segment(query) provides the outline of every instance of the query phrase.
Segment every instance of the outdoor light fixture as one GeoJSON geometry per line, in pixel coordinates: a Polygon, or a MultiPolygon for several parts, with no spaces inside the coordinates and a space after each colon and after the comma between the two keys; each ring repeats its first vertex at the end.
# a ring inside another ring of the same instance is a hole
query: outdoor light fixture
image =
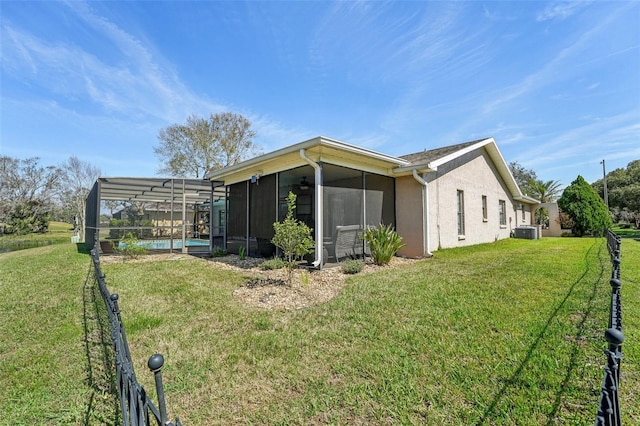
{"type": "Polygon", "coordinates": [[[258,182],[262,174],[262,171],[256,171],[254,175],[251,176],[251,180],[250,180],[252,184],[259,184],[259,182],[258,182]]]}

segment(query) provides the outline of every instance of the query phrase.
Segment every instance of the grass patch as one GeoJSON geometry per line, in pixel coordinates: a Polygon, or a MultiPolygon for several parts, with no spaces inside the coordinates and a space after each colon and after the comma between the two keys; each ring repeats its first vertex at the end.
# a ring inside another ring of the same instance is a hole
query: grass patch
{"type": "Polygon", "coordinates": [[[26,249],[60,243],[68,243],[73,235],[73,225],[61,222],[50,222],[48,231],[44,233],[36,233],[25,235],[0,235],[0,253],[7,251],[12,251],[26,249]]]}
{"type": "Polygon", "coordinates": [[[615,233],[615,234],[623,238],[627,238],[640,239],[640,229],[637,229],[632,227],[626,228],[622,228],[615,226],[610,229],[615,233]]]}
{"type": "MultiPolygon", "coordinates": [[[[185,424],[493,424],[497,425],[594,424],[605,362],[603,333],[607,325],[610,267],[604,239],[547,238],[535,241],[511,239],[495,243],[436,252],[435,257],[407,267],[351,277],[343,292],[331,302],[300,311],[263,311],[242,306],[230,293],[247,279],[241,274],[213,268],[205,259],[103,264],[111,292],[117,293],[139,381],[153,394],[153,377],[146,365],[149,355],[159,351],[166,359],[163,375],[170,417],[178,415],[185,424]]],[[[83,286],[90,260],[68,244],[36,249],[37,259],[23,251],[0,256],[3,298],[0,314],[0,407],[8,424],[49,423],[83,423],[94,387],[87,385],[87,357],[83,342],[83,286]]],[[[640,242],[622,240],[622,270],[625,337],[621,392],[623,421],[630,425],[640,421],[637,403],[640,348],[640,268],[640,242]]],[[[93,418],[111,418],[108,406],[93,418]]]]}

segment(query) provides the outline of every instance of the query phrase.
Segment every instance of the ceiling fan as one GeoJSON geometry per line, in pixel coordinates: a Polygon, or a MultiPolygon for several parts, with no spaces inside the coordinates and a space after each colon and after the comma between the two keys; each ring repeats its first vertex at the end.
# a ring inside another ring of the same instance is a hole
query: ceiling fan
{"type": "Polygon", "coordinates": [[[300,182],[299,189],[303,191],[308,190],[310,185],[308,181],[307,182],[306,177],[303,177],[302,181],[300,182]]]}

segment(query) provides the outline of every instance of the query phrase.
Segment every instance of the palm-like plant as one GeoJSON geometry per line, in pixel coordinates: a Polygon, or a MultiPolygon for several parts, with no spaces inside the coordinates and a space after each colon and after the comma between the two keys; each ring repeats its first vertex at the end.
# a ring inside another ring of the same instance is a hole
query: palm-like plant
{"type": "Polygon", "coordinates": [[[540,200],[541,203],[547,203],[555,201],[559,196],[561,192],[561,182],[554,180],[545,181],[539,180],[531,180],[528,185],[531,192],[529,195],[540,200]]]}
{"type": "Polygon", "coordinates": [[[400,237],[391,225],[380,224],[378,228],[372,227],[368,227],[364,232],[362,238],[369,244],[370,250],[373,260],[376,265],[385,265],[389,263],[392,258],[396,255],[397,251],[406,246],[406,244],[402,243],[402,237],[400,237]]]}

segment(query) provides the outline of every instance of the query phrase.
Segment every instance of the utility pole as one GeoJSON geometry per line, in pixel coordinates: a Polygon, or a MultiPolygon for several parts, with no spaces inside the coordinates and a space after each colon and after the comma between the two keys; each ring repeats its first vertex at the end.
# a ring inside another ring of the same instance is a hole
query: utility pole
{"type": "Polygon", "coordinates": [[[607,208],[608,209],[609,209],[608,196],[608,191],[606,177],[605,162],[604,158],[600,163],[602,164],[603,170],[603,184],[604,192],[603,190],[604,201],[607,208]]]}

